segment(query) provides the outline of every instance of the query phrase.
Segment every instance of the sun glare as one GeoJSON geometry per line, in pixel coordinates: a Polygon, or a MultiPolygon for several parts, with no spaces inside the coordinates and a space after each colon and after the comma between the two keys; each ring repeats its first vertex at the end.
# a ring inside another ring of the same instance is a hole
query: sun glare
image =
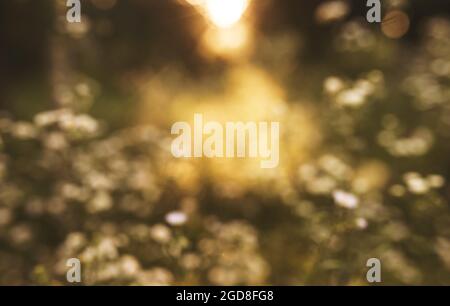
{"type": "Polygon", "coordinates": [[[242,17],[249,5],[249,0],[204,0],[202,4],[206,15],[211,22],[218,27],[223,28],[227,28],[232,26],[236,24],[242,17]]]}
{"type": "Polygon", "coordinates": [[[208,16],[213,23],[217,26],[222,28],[226,28],[231,26],[238,22],[241,18],[248,6],[248,0],[207,0],[205,4],[205,8],[208,16]]]}

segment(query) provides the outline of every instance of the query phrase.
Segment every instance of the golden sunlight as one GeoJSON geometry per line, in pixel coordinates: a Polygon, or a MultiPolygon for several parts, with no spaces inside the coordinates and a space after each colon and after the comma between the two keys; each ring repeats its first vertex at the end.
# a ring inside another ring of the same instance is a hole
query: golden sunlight
{"type": "Polygon", "coordinates": [[[212,52],[212,54],[229,59],[233,59],[245,57],[249,50],[251,36],[249,27],[243,23],[239,23],[231,27],[223,29],[221,28],[211,28],[206,31],[203,38],[203,42],[207,52],[212,52]]]}
{"type": "Polygon", "coordinates": [[[216,26],[220,28],[228,28],[234,25],[239,22],[248,7],[250,0],[187,0],[188,3],[194,6],[201,8],[202,13],[216,26]]]}
{"type": "Polygon", "coordinates": [[[246,10],[248,6],[249,2],[248,0],[206,0],[205,7],[207,15],[212,22],[217,26],[223,28],[227,28],[235,24],[239,21],[246,10]]]}

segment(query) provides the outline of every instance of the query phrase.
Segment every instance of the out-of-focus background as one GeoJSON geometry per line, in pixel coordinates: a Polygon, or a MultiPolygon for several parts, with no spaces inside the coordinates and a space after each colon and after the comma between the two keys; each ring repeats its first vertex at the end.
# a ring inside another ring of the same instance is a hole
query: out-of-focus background
{"type": "Polygon", "coordinates": [[[367,259],[380,258],[382,266],[382,284],[450,284],[450,1],[433,0],[383,0],[382,24],[369,24],[365,18],[368,9],[364,0],[82,0],[82,24],[68,24],[65,17],[67,9],[63,0],[0,0],[0,284],[66,284],[66,260],[75,257],[82,261],[83,284],[192,285],[204,284],[221,285],[366,285],[367,259]],[[281,125],[280,164],[276,169],[261,169],[255,160],[174,159],[170,152],[170,126],[176,121],[191,121],[194,113],[203,113],[207,120],[228,121],[279,121],[281,125]]]}

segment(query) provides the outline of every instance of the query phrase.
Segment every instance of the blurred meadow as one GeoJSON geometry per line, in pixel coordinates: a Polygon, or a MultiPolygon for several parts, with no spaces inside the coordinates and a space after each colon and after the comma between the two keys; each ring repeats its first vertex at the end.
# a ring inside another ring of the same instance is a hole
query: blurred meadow
{"type": "Polygon", "coordinates": [[[366,285],[367,259],[380,258],[382,266],[382,285],[450,285],[450,2],[437,0],[383,0],[383,23],[367,23],[365,0],[82,0],[82,23],[67,23],[65,0],[0,0],[0,285],[66,285],[66,260],[73,257],[82,260],[83,285],[366,285]],[[274,169],[261,169],[257,161],[249,159],[175,159],[170,152],[172,123],[192,120],[194,113],[201,113],[210,121],[280,121],[280,165],[274,169]]]}

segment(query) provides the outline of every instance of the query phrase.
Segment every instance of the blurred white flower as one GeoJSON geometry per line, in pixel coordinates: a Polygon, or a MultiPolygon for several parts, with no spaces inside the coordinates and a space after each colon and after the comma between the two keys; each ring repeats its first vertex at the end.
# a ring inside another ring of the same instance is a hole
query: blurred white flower
{"type": "Polygon", "coordinates": [[[187,220],[187,217],[185,213],[179,211],[175,211],[166,215],[166,221],[171,225],[175,226],[179,226],[185,224],[187,220]]]}
{"type": "Polygon", "coordinates": [[[366,229],[368,226],[368,221],[364,218],[357,218],[355,222],[357,227],[361,229],[366,229]]]}
{"type": "Polygon", "coordinates": [[[335,203],[339,206],[349,209],[353,209],[357,208],[359,204],[359,200],[355,195],[339,190],[333,192],[333,196],[335,203]]]}
{"type": "Polygon", "coordinates": [[[165,243],[169,242],[172,236],[171,233],[170,229],[166,226],[161,224],[157,224],[151,228],[150,233],[151,237],[156,241],[161,243],[165,243]]]}
{"type": "Polygon", "coordinates": [[[411,193],[418,194],[424,194],[428,192],[429,191],[429,187],[427,181],[417,173],[412,172],[410,173],[405,174],[404,179],[408,188],[408,189],[411,193]]]}

